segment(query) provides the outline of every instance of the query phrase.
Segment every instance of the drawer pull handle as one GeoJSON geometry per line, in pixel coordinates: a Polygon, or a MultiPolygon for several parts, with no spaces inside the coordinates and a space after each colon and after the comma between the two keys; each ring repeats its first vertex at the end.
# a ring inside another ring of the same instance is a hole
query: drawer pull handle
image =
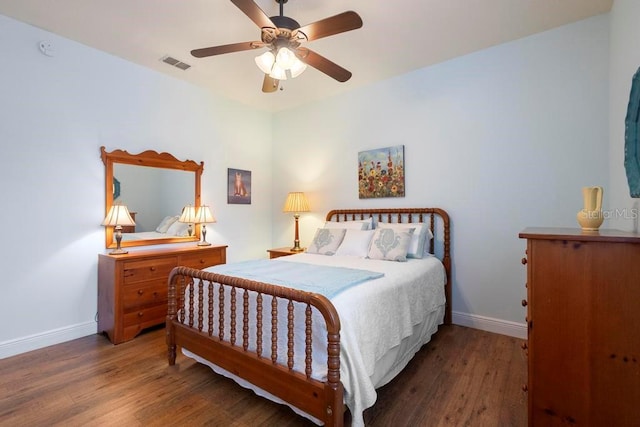
{"type": "Polygon", "coordinates": [[[153,267],[150,267],[151,272],[152,271],[156,271],[156,267],[155,266],[151,266],[153,267]]]}
{"type": "Polygon", "coordinates": [[[140,289],[140,290],[137,291],[138,295],[143,295],[144,291],[140,289]]]}
{"type": "Polygon", "coordinates": [[[521,302],[522,306],[525,307],[529,304],[528,303],[526,299],[523,299],[521,302]]]}
{"type": "Polygon", "coordinates": [[[521,259],[521,263],[524,265],[528,264],[526,263],[528,262],[526,257],[524,257],[521,259]]]}
{"type": "Polygon", "coordinates": [[[521,347],[523,350],[527,350],[528,346],[527,342],[523,342],[522,344],[521,342],[521,347]]]}
{"type": "Polygon", "coordinates": [[[143,317],[144,313],[142,312],[138,312],[138,317],[143,317]]]}
{"type": "Polygon", "coordinates": [[[205,260],[204,259],[200,259],[200,264],[204,264],[205,262],[205,260]]]}
{"type": "Polygon", "coordinates": [[[525,392],[529,391],[528,390],[528,386],[529,385],[525,384],[522,386],[522,390],[525,392]]]}

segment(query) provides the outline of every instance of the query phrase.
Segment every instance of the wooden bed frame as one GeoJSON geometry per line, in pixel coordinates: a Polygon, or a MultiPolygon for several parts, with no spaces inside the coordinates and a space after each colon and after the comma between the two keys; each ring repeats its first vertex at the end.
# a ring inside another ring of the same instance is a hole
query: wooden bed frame
{"type": "MultiPolygon", "coordinates": [[[[332,303],[324,296],[270,284],[183,267],[175,267],[169,276],[168,307],[166,330],[169,365],[175,365],[177,346],[190,351],[324,422],[328,426],[342,426],[344,419],[343,388],[340,378],[340,319],[332,303]],[[312,378],[312,367],[311,317],[314,308],[324,317],[327,337],[327,378],[325,382],[312,378]],[[305,367],[294,366],[293,321],[305,323],[305,367]],[[277,337],[266,343],[262,342],[262,328],[269,328],[273,335],[287,336],[287,364],[279,363],[277,359],[278,350],[282,355],[286,350],[277,348],[277,337]],[[277,312],[279,299],[287,301],[288,321],[279,329],[277,312]],[[252,342],[257,342],[255,351],[249,349],[248,319],[257,319],[257,337],[252,337],[252,342]],[[305,319],[293,318],[293,301],[306,305],[305,319]],[[258,293],[253,313],[249,313],[250,306],[248,294],[258,293]],[[272,320],[268,325],[262,325],[263,310],[270,310],[272,320]],[[226,331],[225,322],[220,320],[219,313],[224,313],[231,327],[226,331]],[[242,325],[242,337],[236,336],[236,325],[242,325]],[[220,293],[214,304],[214,286],[220,293]],[[187,306],[188,314],[177,308],[187,306]],[[207,318],[202,314],[207,303],[207,318]]],[[[434,236],[430,243],[430,251],[441,259],[446,271],[445,293],[446,297],[445,324],[451,324],[451,269],[449,216],[444,210],[437,208],[402,208],[398,209],[365,209],[331,210],[326,217],[327,221],[346,221],[373,218],[377,221],[409,223],[428,222],[434,236]]]]}

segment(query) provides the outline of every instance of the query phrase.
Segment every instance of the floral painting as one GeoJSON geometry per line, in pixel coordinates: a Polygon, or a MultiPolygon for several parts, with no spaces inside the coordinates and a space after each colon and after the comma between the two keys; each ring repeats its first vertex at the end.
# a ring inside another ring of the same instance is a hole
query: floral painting
{"type": "Polygon", "coordinates": [[[396,197],[405,197],[405,189],[404,153],[404,145],[390,147],[358,152],[358,165],[359,195],[359,199],[373,198],[396,197]]]}

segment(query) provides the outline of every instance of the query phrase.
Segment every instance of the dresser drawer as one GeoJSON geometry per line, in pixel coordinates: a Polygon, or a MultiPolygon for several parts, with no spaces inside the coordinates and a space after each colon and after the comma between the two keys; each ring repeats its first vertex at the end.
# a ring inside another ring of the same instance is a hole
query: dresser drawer
{"type": "Polygon", "coordinates": [[[202,269],[207,267],[224,263],[223,252],[221,251],[204,251],[201,253],[183,254],[179,256],[178,263],[179,266],[185,266],[198,269],[202,269]]]}
{"type": "Polygon", "coordinates": [[[144,308],[133,310],[124,314],[124,321],[123,323],[125,331],[125,335],[127,335],[127,330],[135,330],[137,332],[148,327],[162,323],[166,320],[167,310],[167,304],[161,304],[161,305],[144,308]]]}
{"type": "Polygon", "coordinates": [[[125,312],[132,308],[157,304],[166,304],[168,293],[168,287],[165,280],[155,280],[148,282],[141,282],[127,285],[123,287],[123,301],[125,312]]]}
{"type": "Polygon", "coordinates": [[[170,272],[177,264],[177,257],[168,257],[168,258],[134,261],[126,262],[124,265],[124,269],[123,273],[124,277],[124,285],[128,284],[156,279],[162,280],[166,280],[170,272]]]}

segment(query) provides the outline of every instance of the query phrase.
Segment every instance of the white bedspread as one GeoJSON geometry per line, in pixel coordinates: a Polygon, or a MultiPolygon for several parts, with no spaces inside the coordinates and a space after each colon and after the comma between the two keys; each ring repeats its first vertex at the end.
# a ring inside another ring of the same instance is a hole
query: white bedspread
{"type": "MultiPolygon", "coordinates": [[[[384,273],[383,277],[362,283],[344,291],[331,300],[339,314],[341,322],[341,378],[345,391],[345,402],[352,412],[352,426],[364,426],[362,412],[376,402],[376,389],[392,379],[406,364],[420,347],[428,341],[438,325],[443,321],[445,300],[444,291],[445,271],[440,261],[435,256],[422,259],[410,259],[406,262],[383,261],[344,256],[330,256],[303,253],[278,259],[279,261],[296,262],[363,269],[384,273]]],[[[184,354],[210,366],[215,370],[233,378],[242,385],[253,389],[258,394],[270,398],[274,397],[225,371],[184,350],[184,354]]],[[[324,358],[314,357],[314,376],[323,379],[326,374],[326,352],[324,358]]],[[[326,337],[313,345],[326,345],[326,337]]],[[[215,266],[206,270],[216,271],[215,266]]]]}

